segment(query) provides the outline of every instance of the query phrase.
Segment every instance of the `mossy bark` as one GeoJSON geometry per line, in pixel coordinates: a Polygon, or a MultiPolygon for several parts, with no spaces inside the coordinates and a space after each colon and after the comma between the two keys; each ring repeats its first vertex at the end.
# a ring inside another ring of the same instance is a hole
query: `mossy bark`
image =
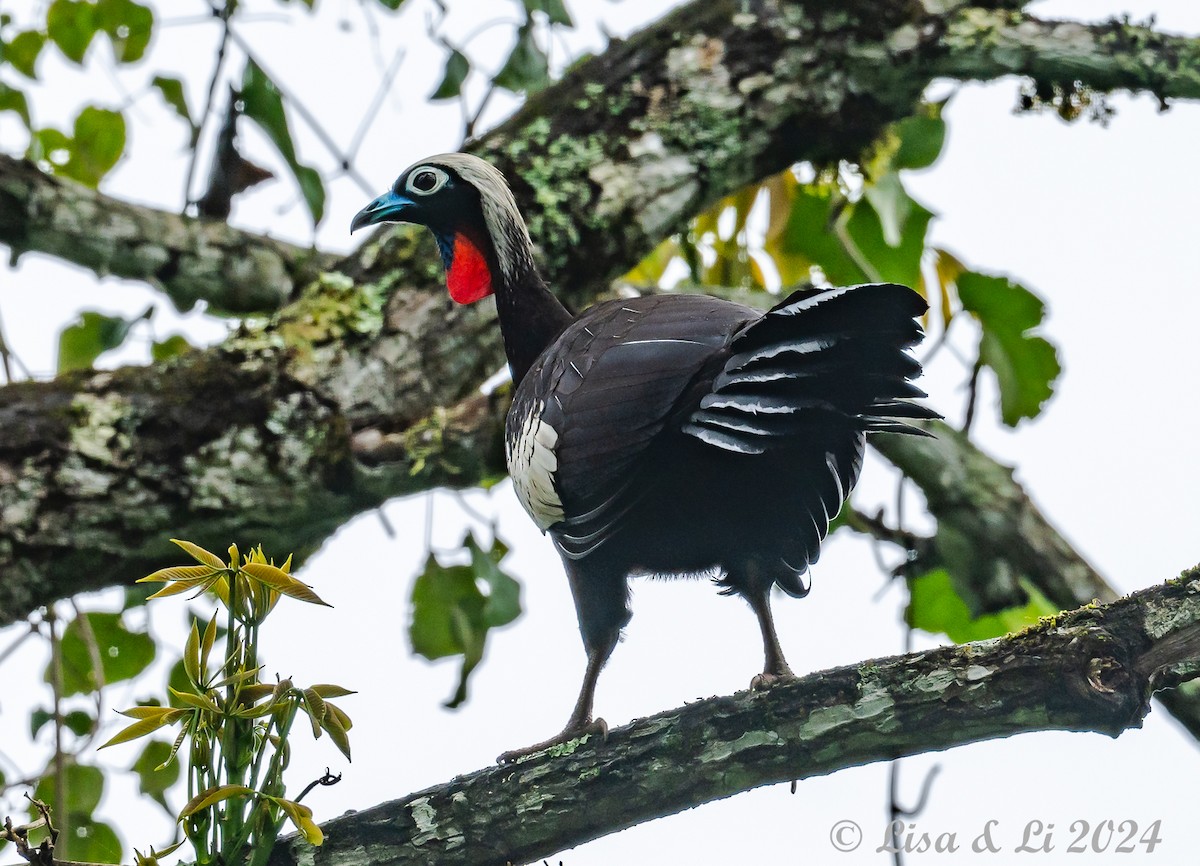
{"type": "Polygon", "coordinates": [[[294,837],[280,842],[272,856],[272,866],[438,863],[444,866],[495,866],[533,862],[605,834],[764,785],[828,774],[849,767],[1032,731],[1091,731],[1113,736],[1141,725],[1152,692],[1200,675],[1200,567],[1175,580],[1105,606],[1091,606],[1051,619],[1011,637],[875,660],[812,674],[765,690],[700,701],[612,730],[604,743],[591,736],[533,756],[514,765],[493,767],[324,824],[325,843],[317,849],[294,837]]]}

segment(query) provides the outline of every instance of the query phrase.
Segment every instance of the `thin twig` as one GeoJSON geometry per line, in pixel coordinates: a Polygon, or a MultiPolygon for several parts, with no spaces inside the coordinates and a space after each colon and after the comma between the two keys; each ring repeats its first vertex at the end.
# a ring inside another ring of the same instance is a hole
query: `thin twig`
{"type": "MultiPolygon", "coordinates": [[[[70,794],[67,787],[67,764],[63,741],[64,718],[62,710],[62,703],[64,690],[61,645],[57,628],[58,620],[52,603],[47,607],[46,620],[50,629],[51,657],[51,682],[53,694],[53,713],[55,748],[54,759],[55,795],[61,804],[69,801],[70,794]]],[[[69,839],[69,813],[64,809],[60,832],[66,832],[69,839]]],[[[49,827],[49,819],[47,815],[47,826],[49,827]]]]}
{"type": "Polygon", "coordinates": [[[972,368],[971,374],[967,384],[968,392],[968,398],[964,420],[961,432],[965,435],[969,434],[974,419],[978,393],[978,381],[983,364],[981,359],[977,359],[972,368]]]}
{"type": "Polygon", "coordinates": [[[75,616],[75,621],[79,623],[80,635],[87,651],[94,675],[95,714],[87,736],[77,747],[77,753],[89,744],[97,733],[103,713],[103,689],[106,684],[103,669],[103,664],[97,638],[86,613],[80,611],[72,598],[69,602],[75,616]]]}
{"type": "Polygon", "coordinates": [[[214,104],[216,86],[220,79],[231,31],[229,21],[235,5],[227,0],[219,10],[215,4],[211,4],[212,14],[222,22],[222,33],[217,52],[215,64],[208,86],[204,110],[199,119],[195,136],[196,144],[193,148],[186,177],[184,195],[184,209],[185,213],[191,202],[191,193],[198,161],[200,140],[214,104]]]}
{"type": "MultiPolygon", "coordinates": [[[[404,49],[398,49],[392,62],[386,70],[370,106],[356,130],[346,154],[346,163],[356,158],[359,149],[393,83],[405,56],[404,49]]],[[[342,165],[343,169],[347,169],[349,165],[342,165]]]]}

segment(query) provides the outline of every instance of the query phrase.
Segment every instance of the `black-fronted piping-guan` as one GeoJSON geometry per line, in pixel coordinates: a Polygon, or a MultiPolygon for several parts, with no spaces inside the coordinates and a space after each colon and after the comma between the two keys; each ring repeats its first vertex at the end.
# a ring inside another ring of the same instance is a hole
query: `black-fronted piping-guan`
{"type": "Polygon", "coordinates": [[[596,680],[630,617],[627,581],[630,574],[715,575],[726,593],[745,597],[760,625],[766,661],[754,688],[791,675],[776,635],[768,599],[774,586],[797,598],[809,592],[801,578],[818,556],[820,542],[859,475],[867,432],[920,432],[902,420],[937,416],[908,398],[926,396],[910,382],[921,370],[906,350],[921,340],[925,301],[909,288],[888,283],[796,291],[767,312],[701,295],[665,294],[602,302],[574,318],[539,277],[528,231],[502,173],[473,155],[445,154],[423,160],[402,173],[392,188],[353,217],[352,229],[384,222],[418,223],[432,229],[442,254],[450,296],[464,304],[493,294],[515,391],[504,435],[509,469],[520,502],[562,555],[588,659],[582,687],[564,731],[545,742],[501,756],[506,761],[605,727],[591,716],[596,680]]]}

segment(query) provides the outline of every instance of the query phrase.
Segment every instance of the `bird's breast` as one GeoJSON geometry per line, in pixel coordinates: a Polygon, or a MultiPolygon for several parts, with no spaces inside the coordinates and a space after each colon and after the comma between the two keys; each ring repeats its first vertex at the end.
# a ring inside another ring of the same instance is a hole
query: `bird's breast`
{"type": "Polygon", "coordinates": [[[558,468],[558,460],[555,451],[559,436],[558,432],[543,419],[544,401],[532,400],[515,403],[507,423],[505,440],[507,464],[518,499],[540,529],[545,530],[565,517],[562,503],[556,488],[555,474],[558,468]]]}

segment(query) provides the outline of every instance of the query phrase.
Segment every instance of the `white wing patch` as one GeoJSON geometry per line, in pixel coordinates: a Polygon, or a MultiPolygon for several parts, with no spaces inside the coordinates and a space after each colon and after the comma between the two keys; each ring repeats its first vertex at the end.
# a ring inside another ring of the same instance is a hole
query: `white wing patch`
{"type": "Polygon", "coordinates": [[[564,518],[562,503],[555,488],[554,475],[558,468],[558,461],[554,450],[559,434],[548,424],[542,421],[543,401],[531,406],[520,424],[515,439],[506,439],[506,457],[511,477],[520,502],[543,532],[564,518]]]}

